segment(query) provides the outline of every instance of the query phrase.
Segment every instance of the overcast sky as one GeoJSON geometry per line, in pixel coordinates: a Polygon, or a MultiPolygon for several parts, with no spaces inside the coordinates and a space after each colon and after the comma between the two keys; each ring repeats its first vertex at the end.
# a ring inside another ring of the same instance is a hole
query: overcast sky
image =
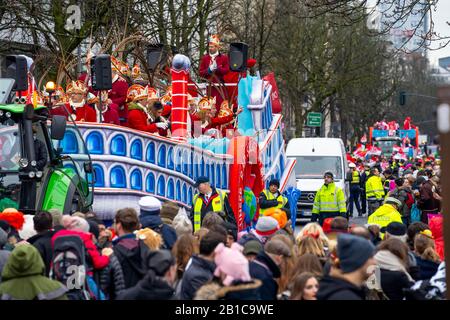
{"type": "MultiPolygon", "coordinates": [[[[445,22],[450,22],[450,0],[439,0],[436,11],[434,13],[433,11],[434,31],[443,36],[450,37],[450,26],[445,22]]],[[[438,59],[443,57],[450,56],[450,43],[447,46],[441,49],[437,50],[429,50],[428,55],[430,59],[431,63],[436,64],[438,63],[438,59]]],[[[438,43],[434,43],[431,47],[434,48],[439,47],[438,43]]]]}

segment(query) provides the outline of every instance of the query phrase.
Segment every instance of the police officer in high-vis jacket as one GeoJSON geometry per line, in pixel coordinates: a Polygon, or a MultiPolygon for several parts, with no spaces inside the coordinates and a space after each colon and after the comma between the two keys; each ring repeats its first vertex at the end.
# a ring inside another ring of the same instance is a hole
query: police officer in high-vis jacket
{"type": "Polygon", "coordinates": [[[328,171],[324,173],[324,185],[320,188],[316,194],[314,201],[311,221],[314,222],[318,221],[320,225],[323,225],[323,221],[327,218],[333,217],[340,216],[347,218],[346,201],[344,191],[340,188],[335,185],[334,180],[334,176],[332,172],[328,171]]]}
{"type": "Polygon", "coordinates": [[[232,224],[237,227],[235,216],[229,202],[227,194],[223,191],[210,186],[210,182],[208,177],[202,176],[197,179],[195,186],[200,192],[193,197],[190,219],[193,225],[194,232],[201,228],[201,223],[205,215],[209,212],[215,212],[220,213],[223,219],[227,222],[232,224]]]}
{"type": "Polygon", "coordinates": [[[265,211],[270,208],[284,208],[289,209],[289,204],[287,198],[283,196],[279,190],[280,186],[280,182],[276,179],[272,179],[269,183],[269,189],[264,189],[260,194],[259,200],[260,210],[260,215],[264,215],[265,211]]]}

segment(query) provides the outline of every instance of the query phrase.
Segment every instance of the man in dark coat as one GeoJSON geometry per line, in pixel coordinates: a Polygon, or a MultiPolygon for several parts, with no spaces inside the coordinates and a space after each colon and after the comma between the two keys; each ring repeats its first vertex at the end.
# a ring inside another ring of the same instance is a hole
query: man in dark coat
{"type": "Polygon", "coordinates": [[[281,274],[279,267],[284,256],[289,257],[291,253],[288,246],[280,240],[270,240],[264,247],[264,251],[261,251],[257,256],[249,265],[250,274],[252,278],[261,280],[262,284],[259,288],[260,298],[263,300],[277,300],[278,285],[275,279],[280,278],[281,274]]]}
{"type": "Polygon", "coordinates": [[[44,142],[37,138],[38,128],[36,125],[33,125],[32,130],[33,130],[33,134],[35,153],[36,167],[37,169],[42,171],[45,167],[48,161],[48,154],[46,145],[44,142]]]}
{"type": "Polygon", "coordinates": [[[337,251],[337,256],[339,263],[335,260],[329,274],[322,278],[317,295],[317,300],[365,300],[365,292],[363,288],[365,283],[369,276],[368,269],[375,264],[374,256],[375,248],[371,242],[361,237],[348,234],[338,234],[337,251]]]}
{"type": "Polygon", "coordinates": [[[160,212],[162,205],[160,201],[156,197],[150,196],[146,196],[139,199],[140,213],[140,221],[143,228],[149,228],[158,233],[162,236],[164,243],[164,248],[171,250],[177,239],[176,233],[173,227],[163,223],[163,222],[160,216],[160,212]]]}
{"type": "Polygon", "coordinates": [[[146,263],[149,250],[145,244],[136,238],[136,234],[132,233],[140,228],[138,216],[135,210],[131,208],[119,209],[115,217],[115,231],[118,236],[117,238],[113,240],[113,248],[115,256],[117,257],[122,267],[125,283],[125,288],[129,288],[135,286],[137,282],[143,278],[147,271],[146,263]]]}
{"type": "Polygon", "coordinates": [[[160,250],[156,251],[152,251],[149,255],[147,263],[148,267],[148,271],[144,278],[137,283],[137,285],[124,291],[118,296],[117,300],[169,300],[174,298],[175,291],[172,286],[174,284],[176,276],[176,261],[169,250],[160,250]]]}
{"type": "Polygon", "coordinates": [[[52,224],[53,220],[52,216],[49,212],[45,211],[37,212],[33,218],[34,226],[35,231],[36,230],[37,234],[29,238],[27,241],[35,247],[36,247],[40,254],[44,263],[45,267],[45,275],[49,277],[50,268],[52,257],[52,252],[51,239],[56,231],[52,229],[52,224]]]}
{"type": "Polygon", "coordinates": [[[196,291],[208,282],[213,279],[216,266],[214,262],[214,251],[219,243],[226,243],[226,235],[214,231],[210,231],[204,236],[203,236],[200,242],[199,253],[198,255],[193,255],[187,265],[183,275],[181,288],[180,299],[185,300],[191,300],[194,298],[196,291]]]}

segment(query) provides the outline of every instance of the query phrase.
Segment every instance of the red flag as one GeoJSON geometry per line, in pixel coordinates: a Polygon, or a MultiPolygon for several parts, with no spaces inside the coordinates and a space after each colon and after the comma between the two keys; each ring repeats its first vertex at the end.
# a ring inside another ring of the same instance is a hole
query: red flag
{"type": "Polygon", "coordinates": [[[273,72],[271,72],[264,77],[263,80],[268,81],[272,87],[271,97],[272,103],[272,112],[275,113],[281,113],[282,109],[281,102],[279,96],[279,92],[276,84],[275,77],[273,72]]]}

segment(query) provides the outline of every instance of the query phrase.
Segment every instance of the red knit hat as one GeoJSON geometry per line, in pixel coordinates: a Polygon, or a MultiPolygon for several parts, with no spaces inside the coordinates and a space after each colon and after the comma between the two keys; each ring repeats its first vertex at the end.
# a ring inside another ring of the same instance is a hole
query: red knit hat
{"type": "Polygon", "coordinates": [[[0,220],[3,220],[8,222],[11,226],[17,230],[21,230],[25,222],[25,219],[23,213],[18,211],[17,209],[11,208],[5,208],[0,214],[0,220]]]}

